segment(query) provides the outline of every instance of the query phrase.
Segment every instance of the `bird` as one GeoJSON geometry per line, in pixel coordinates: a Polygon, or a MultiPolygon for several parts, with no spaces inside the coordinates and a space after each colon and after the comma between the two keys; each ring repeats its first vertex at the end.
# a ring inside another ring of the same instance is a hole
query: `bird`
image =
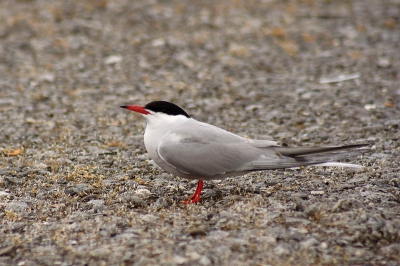
{"type": "Polygon", "coordinates": [[[186,204],[199,202],[202,189],[205,181],[244,175],[256,171],[290,168],[310,165],[348,167],[360,168],[360,165],[347,163],[335,162],[336,160],[358,155],[364,152],[367,144],[357,144],[337,146],[303,147],[294,147],[280,146],[276,141],[245,138],[215,126],[196,120],[180,107],[168,101],[153,101],[143,106],[139,105],[127,105],[119,107],[141,114],[147,121],[144,136],[144,144],[151,159],[163,170],[177,176],[192,180],[198,180],[197,187],[190,199],[182,202],[186,204]]]}

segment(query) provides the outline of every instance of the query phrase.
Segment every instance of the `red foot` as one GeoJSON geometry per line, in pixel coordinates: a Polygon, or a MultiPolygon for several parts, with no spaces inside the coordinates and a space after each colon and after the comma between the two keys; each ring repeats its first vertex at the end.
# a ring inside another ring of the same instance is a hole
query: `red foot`
{"type": "Polygon", "coordinates": [[[200,201],[200,195],[204,185],[203,180],[199,180],[197,186],[196,190],[192,196],[191,195],[190,200],[184,201],[182,202],[185,204],[187,204],[196,203],[200,201]]]}

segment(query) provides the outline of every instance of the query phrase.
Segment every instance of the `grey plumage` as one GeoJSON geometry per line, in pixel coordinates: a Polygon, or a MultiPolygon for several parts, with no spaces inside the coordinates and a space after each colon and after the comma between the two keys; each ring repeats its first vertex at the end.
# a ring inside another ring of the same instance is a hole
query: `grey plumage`
{"type": "MultiPolygon", "coordinates": [[[[157,155],[161,158],[162,162],[175,169],[175,174],[188,178],[195,179],[202,178],[206,180],[215,179],[220,179],[229,176],[241,175],[253,171],[288,168],[309,165],[316,165],[360,154],[365,150],[359,149],[367,145],[361,144],[344,146],[326,147],[283,147],[279,146],[273,141],[254,140],[241,137],[216,127],[190,119],[185,126],[175,128],[171,130],[163,136],[157,148],[157,155]],[[191,120],[196,123],[196,131],[190,126],[191,120]]],[[[355,165],[339,164],[335,166],[353,166],[355,165]]]]}

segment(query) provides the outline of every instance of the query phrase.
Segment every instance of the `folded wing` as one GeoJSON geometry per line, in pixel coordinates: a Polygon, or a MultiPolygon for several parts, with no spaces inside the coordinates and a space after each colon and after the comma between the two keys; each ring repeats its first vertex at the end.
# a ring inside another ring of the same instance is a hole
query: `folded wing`
{"type": "MultiPolygon", "coordinates": [[[[288,168],[309,165],[316,165],[356,155],[363,153],[358,149],[366,145],[354,145],[330,147],[301,147],[297,148],[277,146],[275,142],[271,141],[253,140],[246,139],[221,129],[205,124],[199,127],[196,127],[196,131],[188,129],[180,129],[169,133],[159,145],[157,151],[161,159],[166,163],[172,167],[183,173],[207,177],[217,176],[262,170],[288,168]]],[[[347,166],[344,164],[339,164],[335,163],[331,165],[342,166],[347,166]]]]}
{"type": "Polygon", "coordinates": [[[203,176],[208,176],[225,175],[228,173],[250,171],[253,167],[252,162],[258,158],[263,152],[258,148],[249,144],[249,140],[212,126],[204,124],[204,126],[197,126],[195,130],[178,129],[169,133],[160,144],[157,150],[160,157],[167,164],[184,173],[189,174],[203,176]]]}

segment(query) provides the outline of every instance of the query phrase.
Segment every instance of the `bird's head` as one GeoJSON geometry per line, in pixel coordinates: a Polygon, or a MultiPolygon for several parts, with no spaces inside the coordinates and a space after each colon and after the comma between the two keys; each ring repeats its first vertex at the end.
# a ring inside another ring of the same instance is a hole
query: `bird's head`
{"type": "Polygon", "coordinates": [[[156,121],[161,122],[159,121],[168,122],[174,122],[178,120],[181,121],[191,117],[180,107],[172,103],[165,101],[155,101],[147,104],[143,106],[136,105],[120,106],[121,107],[141,114],[150,122],[156,121]]]}

